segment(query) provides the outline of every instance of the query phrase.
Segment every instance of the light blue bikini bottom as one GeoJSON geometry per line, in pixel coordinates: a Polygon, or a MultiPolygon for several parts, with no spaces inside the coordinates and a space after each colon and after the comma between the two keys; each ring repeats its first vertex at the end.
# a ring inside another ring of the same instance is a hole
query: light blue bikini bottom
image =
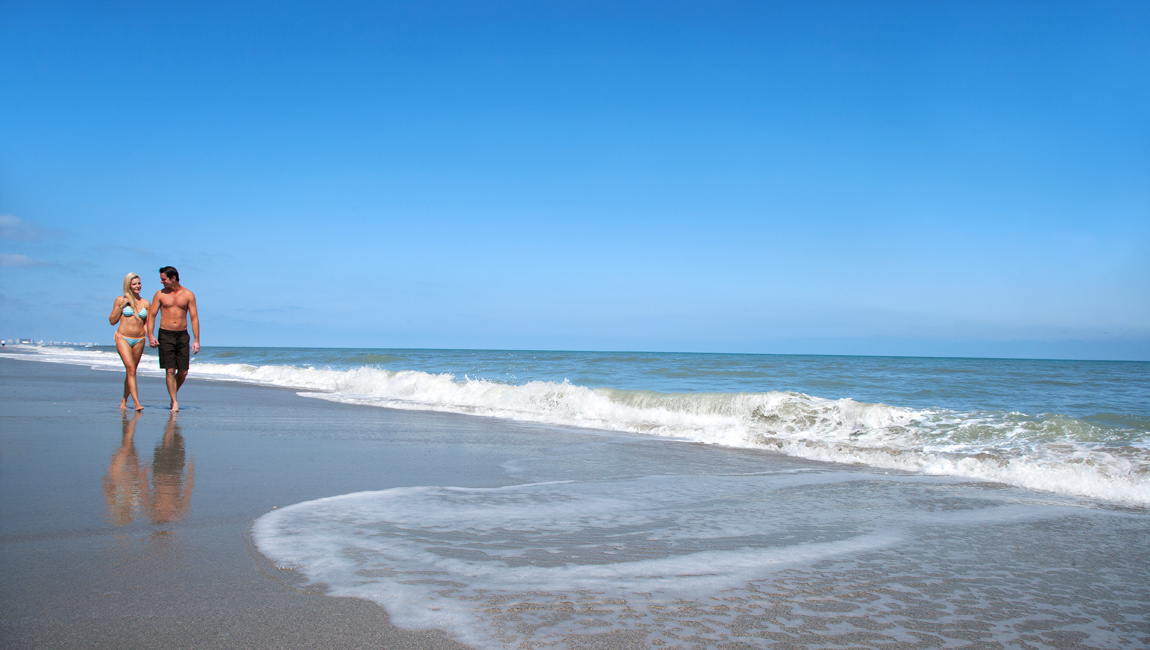
{"type": "Polygon", "coordinates": [[[121,336],[132,348],[140,342],[144,340],[144,338],[131,338],[121,335],[121,336]]]}

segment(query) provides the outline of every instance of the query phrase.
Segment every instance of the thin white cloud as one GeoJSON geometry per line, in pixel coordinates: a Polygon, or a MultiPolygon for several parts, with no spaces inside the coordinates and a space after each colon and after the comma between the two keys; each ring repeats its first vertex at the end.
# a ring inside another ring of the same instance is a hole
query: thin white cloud
{"type": "Polygon", "coordinates": [[[16,240],[23,241],[36,241],[42,239],[44,235],[43,230],[34,224],[23,220],[13,215],[0,215],[0,239],[16,240]]]}
{"type": "Polygon", "coordinates": [[[25,255],[19,254],[0,254],[0,267],[23,267],[46,266],[50,263],[41,260],[35,259],[25,255]]]}

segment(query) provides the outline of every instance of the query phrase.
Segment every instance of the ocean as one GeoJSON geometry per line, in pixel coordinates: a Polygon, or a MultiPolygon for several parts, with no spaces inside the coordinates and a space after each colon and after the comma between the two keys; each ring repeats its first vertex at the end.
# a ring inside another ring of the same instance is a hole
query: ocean
{"type": "MultiPolygon", "coordinates": [[[[308,397],[391,408],[437,411],[638,434],[738,448],[763,449],[795,457],[938,475],[959,476],[1122,504],[1150,506],[1150,362],[611,352],[285,348],[224,348],[205,348],[195,359],[192,377],[291,388],[308,397]]],[[[97,370],[123,371],[113,348],[18,347],[42,360],[87,365],[97,370]]],[[[144,359],[141,372],[159,375],[154,359],[144,359]]]]}
{"type": "MultiPolygon", "coordinates": [[[[469,415],[421,432],[428,446],[458,450],[458,463],[500,457],[498,485],[413,485],[331,496],[275,508],[252,521],[252,541],[287,587],[376,602],[400,628],[442,631],[475,648],[805,648],[1148,647],[1150,633],[1150,362],[1120,362],[592,352],[284,348],[208,348],[193,360],[192,378],[288,388],[305,397],[355,405],[469,415]]],[[[112,349],[21,348],[8,351],[32,359],[123,372],[112,349]]],[[[386,450],[393,432],[383,429],[357,433],[386,450]]],[[[153,358],[146,358],[141,373],[159,376],[153,358]]]]}

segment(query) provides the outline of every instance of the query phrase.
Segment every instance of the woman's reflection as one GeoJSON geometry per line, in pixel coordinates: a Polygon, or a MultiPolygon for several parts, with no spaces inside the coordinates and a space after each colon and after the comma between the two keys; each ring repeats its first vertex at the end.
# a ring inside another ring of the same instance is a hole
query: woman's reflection
{"type": "Polygon", "coordinates": [[[165,428],[163,437],[154,452],[152,468],[152,494],[147,503],[148,516],[153,524],[164,524],[176,522],[186,516],[190,508],[190,500],[194,485],[194,462],[186,458],[185,444],[177,420],[177,413],[173,412],[165,428]]]}
{"type": "Polygon", "coordinates": [[[172,413],[164,429],[163,437],[155,447],[149,482],[149,469],[140,465],[134,442],[136,426],[142,414],[137,411],[130,418],[124,417],[120,447],[112,454],[103,484],[104,497],[108,508],[108,518],[115,525],[125,525],[134,520],[143,510],[152,524],[161,525],[177,522],[187,515],[194,486],[194,461],[187,458],[184,439],[180,432],[176,413],[172,413]]]}
{"type": "Polygon", "coordinates": [[[112,523],[122,525],[130,523],[143,505],[148,490],[146,469],[140,466],[134,443],[135,427],[142,413],[137,410],[129,420],[128,416],[123,417],[121,446],[113,453],[109,463],[108,474],[104,477],[103,486],[104,495],[108,508],[108,516],[112,523]]]}

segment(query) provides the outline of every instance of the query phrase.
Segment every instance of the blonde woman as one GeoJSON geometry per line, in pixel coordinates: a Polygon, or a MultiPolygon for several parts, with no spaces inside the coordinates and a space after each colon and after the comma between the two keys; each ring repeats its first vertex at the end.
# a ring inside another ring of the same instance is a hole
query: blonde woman
{"type": "Polygon", "coordinates": [[[136,273],[130,273],[125,276],[123,283],[123,294],[115,299],[109,322],[113,325],[119,324],[115,336],[116,348],[125,366],[126,372],[123,397],[120,405],[120,409],[126,409],[127,399],[130,395],[135,405],[135,410],[140,412],[144,407],[139,403],[136,375],[137,368],[145,347],[146,330],[149,302],[141,297],[142,281],[136,273]]]}

